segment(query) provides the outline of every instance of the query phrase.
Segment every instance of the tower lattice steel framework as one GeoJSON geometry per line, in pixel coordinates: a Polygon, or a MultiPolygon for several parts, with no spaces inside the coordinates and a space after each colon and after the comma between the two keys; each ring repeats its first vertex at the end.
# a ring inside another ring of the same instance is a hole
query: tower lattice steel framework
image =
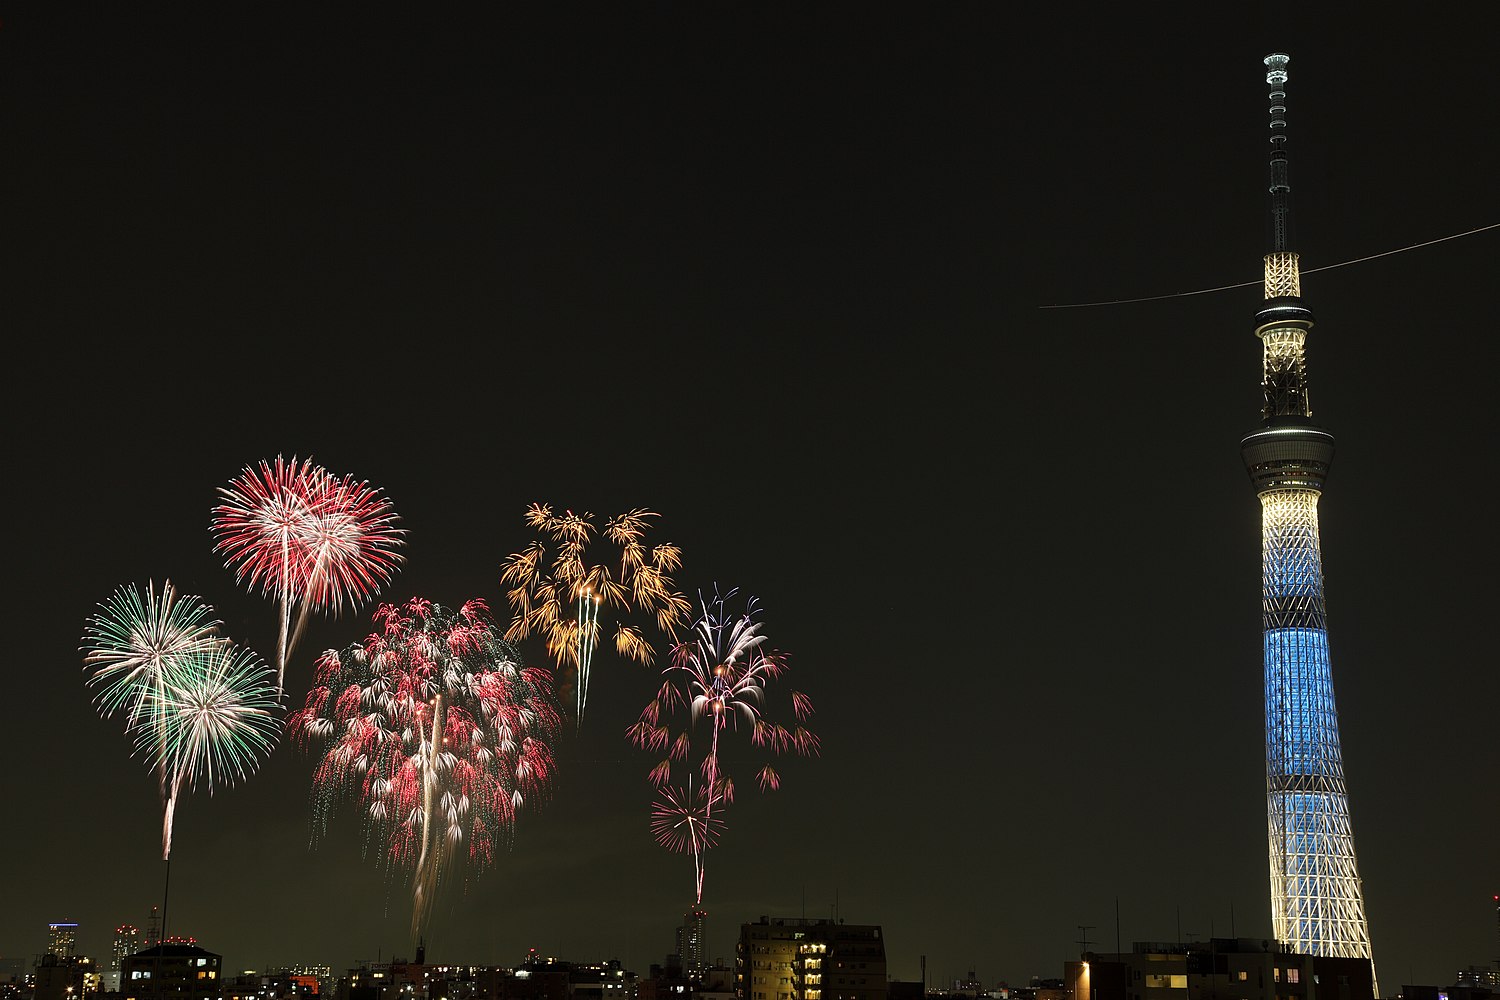
{"type": "Polygon", "coordinates": [[[1286,96],[1288,55],[1277,53],[1265,58],[1269,88],[1271,248],[1265,258],[1264,305],[1256,314],[1256,333],[1264,348],[1262,425],[1241,440],[1242,455],[1262,505],[1263,611],[1270,894],[1275,936],[1298,953],[1371,959],[1371,943],[1354,847],[1330,668],[1317,507],[1334,451],[1333,436],[1313,422],[1308,394],[1304,346],[1314,318],[1301,299],[1298,256],[1292,249],[1290,190],[1287,161],[1286,96]]]}

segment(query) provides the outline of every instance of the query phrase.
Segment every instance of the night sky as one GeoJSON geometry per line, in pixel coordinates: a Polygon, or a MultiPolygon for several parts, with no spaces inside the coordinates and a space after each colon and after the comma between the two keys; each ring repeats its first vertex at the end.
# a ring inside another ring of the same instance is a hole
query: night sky
{"type": "MultiPolygon", "coordinates": [[[[503,603],[498,566],[532,536],[520,516],[532,500],[606,515],[646,505],[685,554],[683,587],[739,586],[761,597],[768,632],[817,706],[823,757],[787,763],[780,793],[741,793],[706,878],[711,955],[731,960],[740,921],[804,912],[884,925],[893,976],[1001,980],[1060,975],[1084,924],[1096,950],[1122,942],[1268,935],[1258,508],[1237,452],[1260,407],[1256,288],[1109,308],[1042,310],[1038,306],[1171,293],[1258,279],[1266,225],[1264,53],[1290,52],[1291,176],[1304,269],[1500,223],[1497,20],[1339,20],[1147,5],[1100,17],[1091,7],[714,5],[541,14],[347,8],[343,17],[261,4],[9,11],[0,30],[9,525],[7,715],[0,956],[40,953],[48,920],[78,919],[84,951],[104,953],[114,924],[144,924],[162,889],[157,787],[114,722],[94,715],[76,651],[85,618],[118,584],[166,578],[213,603],[233,637],[271,654],[275,612],[220,565],[207,530],[216,490],[249,462],[295,453],[385,488],[411,534],[390,597],[503,603]]],[[[1313,407],[1340,447],[1321,510],[1334,674],[1357,847],[1381,984],[1450,983],[1456,968],[1500,958],[1491,893],[1500,892],[1493,414],[1500,230],[1305,278],[1313,407]]],[[[656,684],[649,670],[600,654],[583,737],[563,739],[558,786],[490,871],[439,896],[427,952],[436,961],[513,963],[530,947],[576,960],[662,961],[692,890],[691,862],[652,843],[646,756],[622,737],[656,684]]],[[[410,955],[408,889],[360,855],[361,832],[350,812],[310,851],[310,757],[284,743],[248,784],[188,798],[178,810],[170,922],[239,968],[410,955]]],[[[367,615],[317,620],[287,674],[299,705],[317,652],[363,636],[367,615]]]]}

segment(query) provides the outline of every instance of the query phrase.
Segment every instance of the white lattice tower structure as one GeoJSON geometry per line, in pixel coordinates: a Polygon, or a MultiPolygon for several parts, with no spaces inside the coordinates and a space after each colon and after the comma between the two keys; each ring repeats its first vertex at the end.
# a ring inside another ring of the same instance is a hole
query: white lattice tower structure
{"type": "Polygon", "coordinates": [[[1308,396],[1305,348],[1314,317],[1302,302],[1297,254],[1290,250],[1291,220],[1286,138],[1286,54],[1265,57],[1271,107],[1271,250],[1265,257],[1265,303],[1256,316],[1256,333],[1263,347],[1263,424],[1241,441],[1242,455],[1262,505],[1263,622],[1270,892],[1275,936],[1297,953],[1371,959],[1371,944],[1354,847],[1331,675],[1317,508],[1334,452],[1333,436],[1313,422],[1308,396]]]}

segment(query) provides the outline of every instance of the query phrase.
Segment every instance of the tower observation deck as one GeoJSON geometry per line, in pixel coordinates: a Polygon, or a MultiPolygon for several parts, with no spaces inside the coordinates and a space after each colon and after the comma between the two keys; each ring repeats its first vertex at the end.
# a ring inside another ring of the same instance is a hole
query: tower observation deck
{"type": "Polygon", "coordinates": [[[1241,454],[1262,506],[1263,631],[1270,892],[1274,934],[1295,951],[1311,955],[1371,958],[1371,944],[1354,847],[1331,676],[1317,508],[1334,452],[1334,436],[1313,422],[1304,352],[1314,315],[1302,302],[1298,256],[1293,247],[1286,108],[1287,54],[1275,53],[1264,58],[1270,105],[1270,250],[1265,256],[1264,303],[1255,316],[1255,332],[1263,347],[1263,402],[1260,426],[1241,439],[1241,454]]]}

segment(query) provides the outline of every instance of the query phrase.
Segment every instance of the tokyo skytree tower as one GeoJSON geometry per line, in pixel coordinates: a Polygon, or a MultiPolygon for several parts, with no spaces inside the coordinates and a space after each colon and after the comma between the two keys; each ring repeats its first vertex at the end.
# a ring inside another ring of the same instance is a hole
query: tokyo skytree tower
{"type": "Polygon", "coordinates": [[[1270,894],[1275,936],[1296,952],[1315,955],[1371,958],[1371,943],[1353,841],[1330,668],[1317,507],[1334,452],[1333,436],[1313,422],[1309,400],[1304,348],[1314,318],[1301,299],[1298,255],[1292,248],[1286,117],[1287,54],[1265,57],[1269,89],[1271,246],[1265,257],[1264,305],[1256,314],[1256,334],[1263,344],[1263,405],[1261,426],[1241,439],[1242,456],[1262,506],[1263,610],[1270,894]]]}

